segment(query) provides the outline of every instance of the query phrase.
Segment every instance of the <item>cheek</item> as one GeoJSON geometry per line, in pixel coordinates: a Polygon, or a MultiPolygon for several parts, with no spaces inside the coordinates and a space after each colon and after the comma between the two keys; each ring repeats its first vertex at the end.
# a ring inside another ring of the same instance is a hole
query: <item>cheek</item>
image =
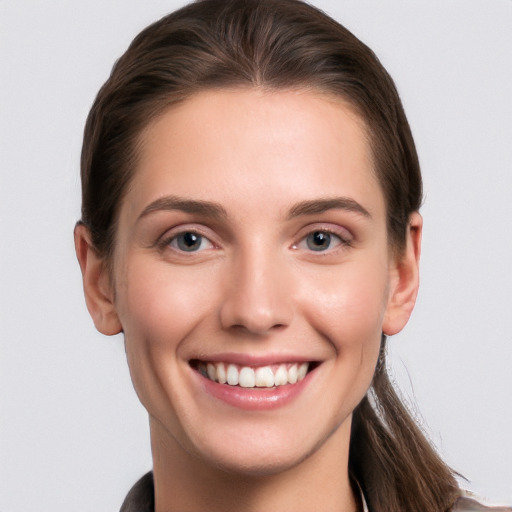
{"type": "Polygon", "coordinates": [[[306,311],[308,324],[325,340],[331,345],[331,357],[325,362],[325,380],[331,390],[335,406],[329,401],[317,406],[323,408],[319,414],[325,417],[333,417],[334,425],[340,425],[362,400],[371,385],[379,355],[383,320],[387,294],[387,273],[378,265],[360,265],[355,263],[326,271],[323,277],[310,282],[310,292],[303,294],[302,311],[306,311]],[[305,296],[309,296],[309,300],[305,301],[305,296]]]}
{"type": "Polygon", "coordinates": [[[188,269],[187,272],[177,271],[167,264],[139,264],[135,262],[126,268],[124,274],[130,277],[120,282],[118,310],[126,337],[134,337],[141,342],[157,346],[163,344],[167,347],[172,346],[176,347],[188,332],[210,315],[213,296],[217,285],[212,277],[214,273],[205,268],[188,269]]]}
{"type": "Polygon", "coordinates": [[[388,276],[386,263],[377,255],[369,260],[359,260],[331,270],[320,280],[316,280],[316,285],[311,289],[309,305],[303,309],[308,312],[308,322],[320,335],[329,342],[335,355],[330,363],[335,387],[343,395],[342,399],[343,407],[340,407],[340,418],[343,418],[356,407],[371,385],[380,350],[383,320],[386,308],[388,293],[388,276]]]}
{"type": "Polygon", "coordinates": [[[133,383],[141,401],[149,411],[153,411],[160,401],[166,402],[166,398],[162,391],[162,387],[172,389],[172,384],[176,375],[183,371],[179,355],[181,345],[199,324],[211,321],[214,317],[212,296],[217,285],[212,281],[212,272],[206,280],[205,269],[190,269],[186,272],[176,272],[168,264],[148,264],[142,259],[135,258],[124,267],[116,289],[116,306],[123,328],[127,358],[133,383]]]}
{"type": "Polygon", "coordinates": [[[387,303],[388,293],[388,277],[386,264],[375,257],[375,261],[359,262],[326,271],[325,276],[310,281],[310,292],[304,294],[304,298],[309,295],[308,306],[303,309],[309,312],[309,322],[328,337],[337,350],[357,349],[380,344],[382,325],[387,303]]]}
{"type": "Polygon", "coordinates": [[[383,273],[366,270],[360,273],[354,267],[351,272],[341,273],[331,280],[319,294],[314,313],[311,318],[311,323],[331,344],[336,354],[332,367],[335,373],[336,387],[340,390],[344,390],[340,418],[344,417],[357,406],[371,385],[380,351],[382,328],[387,295],[387,281],[383,273]]]}

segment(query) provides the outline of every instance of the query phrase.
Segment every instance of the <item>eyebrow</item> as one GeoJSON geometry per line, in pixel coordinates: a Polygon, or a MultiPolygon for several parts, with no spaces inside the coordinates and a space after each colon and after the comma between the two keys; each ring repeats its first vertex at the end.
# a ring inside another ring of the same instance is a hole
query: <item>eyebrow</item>
{"type": "MultiPolygon", "coordinates": [[[[171,211],[178,210],[186,213],[197,214],[206,217],[220,220],[229,217],[224,207],[217,203],[209,201],[184,199],[177,196],[167,196],[158,199],[146,206],[139,216],[138,220],[154,212],[161,211],[171,211]]],[[[288,215],[288,220],[302,216],[320,214],[335,209],[339,209],[357,213],[367,218],[371,218],[369,211],[356,201],[347,197],[335,197],[329,198],[301,201],[290,208],[288,215]]]]}
{"type": "Polygon", "coordinates": [[[191,200],[182,198],[175,196],[168,196],[158,199],[146,206],[139,216],[138,220],[154,212],[161,211],[171,211],[178,210],[187,213],[196,214],[215,219],[222,219],[227,217],[227,211],[219,204],[214,202],[199,200],[191,200]]]}
{"type": "Polygon", "coordinates": [[[356,201],[347,197],[336,197],[330,198],[303,201],[296,204],[291,208],[288,215],[288,219],[290,219],[301,216],[319,214],[335,209],[339,209],[357,213],[367,218],[371,218],[369,211],[356,201]]]}

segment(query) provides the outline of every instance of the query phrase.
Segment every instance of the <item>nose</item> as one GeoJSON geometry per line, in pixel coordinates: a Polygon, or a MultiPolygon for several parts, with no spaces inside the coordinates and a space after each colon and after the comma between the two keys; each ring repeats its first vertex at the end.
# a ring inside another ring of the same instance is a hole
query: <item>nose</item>
{"type": "Polygon", "coordinates": [[[267,254],[260,253],[238,258],[230,270],[220,311],[220,320],[224,329],[236,329],[256,335],[264,335],[269,333],[273,330],[288,326],[291,322],[293,315],[293,282],[286,267],[286,262],[275,253],[267,254]]]}

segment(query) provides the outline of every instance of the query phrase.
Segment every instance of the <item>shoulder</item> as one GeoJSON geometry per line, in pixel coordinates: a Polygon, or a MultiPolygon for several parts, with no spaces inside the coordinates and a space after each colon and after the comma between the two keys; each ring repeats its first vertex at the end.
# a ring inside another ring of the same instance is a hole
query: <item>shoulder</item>
{"type": "Polygon", "coordinates": [[[154,512],[154,490],[153,473],[149,472],[137,481],[126,497],[120,509],[120,512],[154,512]]]}
{"type": "Polygon", "coordinates": [[[463,495],[458,499],[453,507],[450,512],[512,512],[512,507],[502,506],[487,506],[483,504],[477,500],[468,493],[463,493],[463,495]]]}
{"type": "MultiPolygon", "coordinates": [[[[120,512],[154,512],[154,485],[152,472],[149,472],[137,481],[126,497],[120,509],[120,512]]],[[[512,507],[500,506],[496,507],[492,506],[487,506],[476,500],[468,493],[464,493],[456,502],[450,512],[512,512],[512,507]]]]}

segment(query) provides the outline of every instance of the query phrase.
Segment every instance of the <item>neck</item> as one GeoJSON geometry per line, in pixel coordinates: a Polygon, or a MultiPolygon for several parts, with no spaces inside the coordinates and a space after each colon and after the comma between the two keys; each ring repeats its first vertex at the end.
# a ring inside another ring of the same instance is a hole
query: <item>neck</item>
{"type": "Polygon", "coordinates": [[[297,512],[316,510],[328,512],[356,512],[357,504],[348,474],[348,449],[350,434],[350,417],[337,429],[321,447],[301,461],[289,468],[274,473],[271,469],[259,472],[231,471],[216,467],[183,449],[161,424],[151,421],[151,439],[154,465],[155,499],[155,512],[197,512],[206,510],[228,512],[292,511],[297,512]]]}

